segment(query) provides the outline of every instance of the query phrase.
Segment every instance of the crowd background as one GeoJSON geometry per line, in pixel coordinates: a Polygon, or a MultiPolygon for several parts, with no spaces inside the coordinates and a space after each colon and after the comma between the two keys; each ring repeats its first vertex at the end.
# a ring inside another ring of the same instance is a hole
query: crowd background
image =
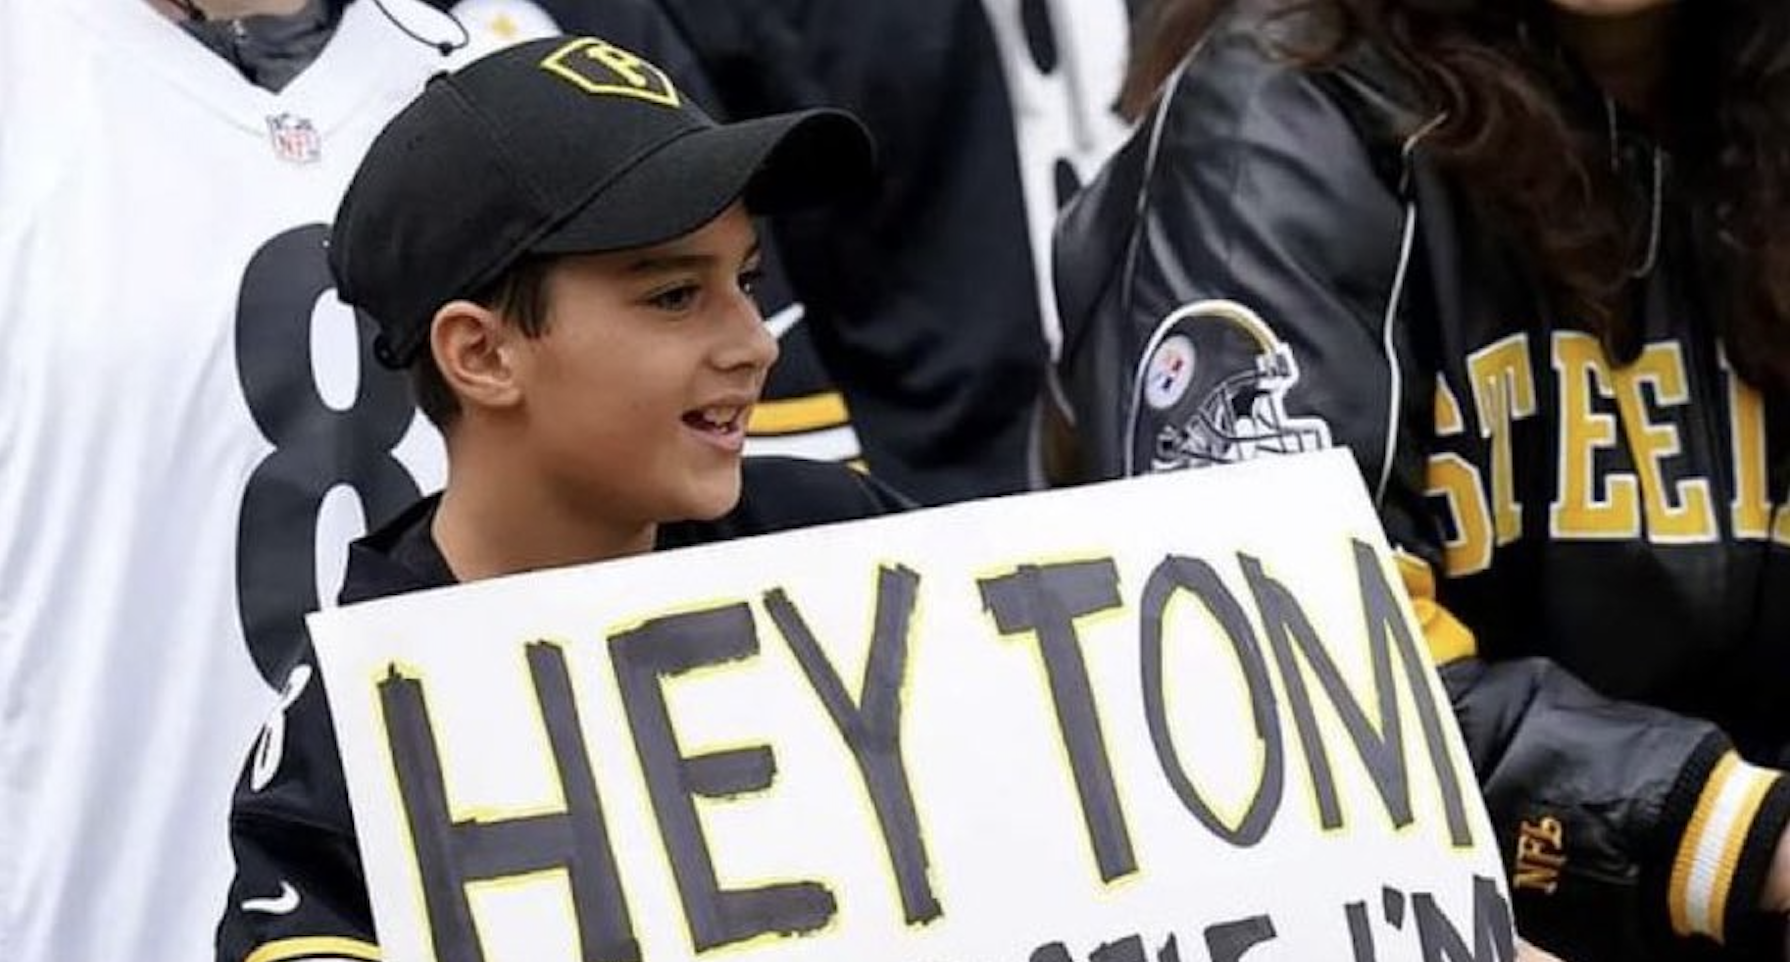
{"type": "Polygon", "coordinates": [[[773,226],[762,306],[785,358],[750,424],[749,450],[856,463],[925,504],[1346,443],[1364,467],[1515,868],[1518,916],[1573,958],[1698,957],[1745,924],[1760,957],[1779,957],[1790,896],[1790,784],[1773,768],[1783,763],[1781,545],[1789,544],[1779,384],[1753,384],[1789,311],[1771,266],[1790,248],[1778,223],[1790,15],[1757,0],[1711,2],[1649,63],[1678,84],[1670,97],[1614,95],[1591,52],[1611,9],[1676,13],[1672,0],[1310,0],[1290,19],[1214,19],[1219,3],[1167,0],[1139,34],[1126,122],[1113,110],[1138,0],[0,0],[0,960],[206,958],[230,869],[223,822],[234,772],[278,771],[303,614],[338,594],[347,542],[444,480],[442,447],[398,377],[375,363],[374,324],[334,298],[324,242],[342,190],[371,138],[432,74],[504,45],[558,32],[599,34],[666,67],[685,94],[726,120],[830,104],[862,115],[881,146],[882,184],[860,203],[773,226]],[[1281,30],[1325,27],[1342,39],[1307,58],[1265,54],[1281,30]],[[1567,867],[1526,893],[1524,852],[1567,867]],[[1083,447],[1047,451],[1055,427],[1083,447]]]}
{"type": "Polygon", "coordinates": [[[230,786],[245,754],[280,744],[254,730],[275,709],[303,612],[336,595],[347,541],[443,478],[439,441],[412,409],[401,378],[372,363],[371,326],[333,298],[321,243],[343,186],[374,131],[435,71],[497,45],[555,32],[599,32],[654,58],[718,115],[737,117],[826,101],[863,113],[882,145],[886,188],[852,219],[799,223],[779,232],[764,311],[784,340],[782,367],[749,449],[858,461],[930,503],[1034,487],[1037,396],[1057,328],[1042,253],[1058,204],[1088,179],[1125,131],[1113,110],[1131,12],[1124,0],[911,0],[740,3],[714,0],[471,0],[449,7],[471,42],[446,58],[430,43],[459,41],[454,25],[417,0],[327,0],[323,15],[341,18],[315,62],[295,73],[251,56],[266,37],[231,27],[188,33],[176,0],[0,0],[0,958],[15,962],[116,959],[162,962],[208,957],[230,870],[224,825],[230,786]]]}

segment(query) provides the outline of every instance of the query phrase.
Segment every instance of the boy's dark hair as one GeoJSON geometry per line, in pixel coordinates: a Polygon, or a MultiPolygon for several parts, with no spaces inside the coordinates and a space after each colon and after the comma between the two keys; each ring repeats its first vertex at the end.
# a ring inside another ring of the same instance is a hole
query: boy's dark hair
{"type": "MultiPolygon", "coordinates": [[[[526,337],[538,337],[546,332],[549,316],[547,282],[550,271],[557,258],[549,256],[524,256],[491,282],[467,298],[499,313],[507,323],[514,323],[526,337]]],[[[459,400],[447,383],[426,344],[408,368],[413,399],[426,418],[440,430],[445,430],[456,420],[461,410],[459,400]]]]}

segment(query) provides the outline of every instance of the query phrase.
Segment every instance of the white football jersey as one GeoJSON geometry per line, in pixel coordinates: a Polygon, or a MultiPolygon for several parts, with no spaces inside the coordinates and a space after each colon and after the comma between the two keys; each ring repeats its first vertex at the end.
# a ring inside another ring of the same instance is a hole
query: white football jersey
{"type": "MultiPolygon", "coordinates": [[[[335,300],[325,262],[326,227],[360,156],[381,126],[444,62],[437,51],[405,36],[370,2],[352,3],[323,55],[278,95],[256,87],[142,0],[0,0],[0,958],[12,962],[185,962],[208,958],[231,871],[225,820],[232,785],[283,675],[280,661],[296,642],[302,613],[335,596],[349,538],[442,481],[440,440],[414,413],[402,378],[371,362],[371,325],[335,300]]],[[[384,0],[393,13],[423,30],[441,28],[440,16],[410,0],[384,0]]]]}
{"type": "Polygon", "coordinates": [[[1053,358],[1061,348],[1062,335],[1051,278],[1051,239],[1058,210],[1079,187],[1089,181],[1125,138],[1129,126],[1112,110],[1122,84],[1128,48],[1129,4],[1124,0],[982,0],[1001,50],[1013,113],[1044,336],[1053,358]]]}

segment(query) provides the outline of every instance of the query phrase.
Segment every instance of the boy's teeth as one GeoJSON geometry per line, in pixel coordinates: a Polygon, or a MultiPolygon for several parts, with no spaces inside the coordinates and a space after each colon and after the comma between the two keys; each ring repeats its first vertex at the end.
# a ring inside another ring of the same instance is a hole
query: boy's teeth
{"type": "Polygon", "coordinates": [[[693,426],[716,431],[732,429],[738,424],[744,409],[738,406],[697,409],[685,415],[685,421],[693,426]]]}

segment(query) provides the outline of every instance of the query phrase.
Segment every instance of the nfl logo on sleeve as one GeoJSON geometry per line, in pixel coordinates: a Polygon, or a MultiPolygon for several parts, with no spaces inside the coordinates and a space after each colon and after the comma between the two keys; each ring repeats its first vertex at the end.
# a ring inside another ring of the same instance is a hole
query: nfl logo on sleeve
{"type": "Polygon", "coordinates": [[[320,159],[320,139],[311,120],[287,113],[266,117],[271,144],[275,152],[281,159],[294,164],[311,164],[320,159]]]}

